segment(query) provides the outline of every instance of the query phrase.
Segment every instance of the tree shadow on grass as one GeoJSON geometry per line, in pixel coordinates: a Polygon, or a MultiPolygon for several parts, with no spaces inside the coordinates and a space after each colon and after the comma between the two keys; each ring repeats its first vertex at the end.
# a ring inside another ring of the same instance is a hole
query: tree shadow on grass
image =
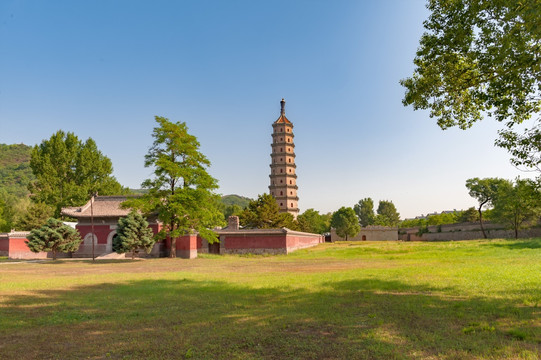
{"type": "Polygon", "coordinates": [[[12,295],[3,298],[0,309],[0,355],[6,359],[60,358],[65,359],[92,358],[114,358],[160,359],[169,358],[223,359],[407,359],[430,358],[447,359],[532,357],[541,355],[540,308],[522,306],[505,299],[471,299],[445,295],[445,289],[409,285],[403,282],[363,279],[325,283],[319,291],[285,288],[256,288],[216,281],[198,281],[183,279],[180,275],[178,280],[144,280],[113,284],[106,283],[62,291],[54,290],[38,291],[30,295],[12,295]]]}
{"type": "Polygon", "coordinates": [[[512,250],[525,249],[541,249],[541,238],[532,238],[530,239],[521,239],[517,240],[513,239],[509,239],[504,242],[482,244],[481,246],[485,246],[499,248],[504,248],[512,250]]]}

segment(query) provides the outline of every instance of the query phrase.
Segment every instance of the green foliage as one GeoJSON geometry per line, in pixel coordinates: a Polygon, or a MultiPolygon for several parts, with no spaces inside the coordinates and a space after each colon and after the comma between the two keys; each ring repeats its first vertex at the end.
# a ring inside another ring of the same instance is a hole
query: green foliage
{"type": "Polygon", "coordinates": [[[226,222],[230,216],[239,216],[252,200],[248,198],[237,195],[226,195],[221,197],[219,207],[224,216],[226,222]]]}
{"type": "Polygon", "coordinates": [[[23,144],[14,144],[12,145],[0,144],[0,188],[12,195],[19,198],[24,197],[28,195],[28,185],[34,178],[30,165],[31,147],[23,144]]]}
{"type": "Polygon", "coordinates": [[[117,233],[113,240],[113,250],[119,254],[130,252],[132,253],[132,260],[136,255],[141,247],[148,253],[150,253],[155,243],[153,232],[145,218],[141,214],[136,211],[131,211],[127,216],[119,219],[117,229],[117,233]]]}
{"type": "Polygon", "coordinates": [[[29,231],[34,229],[39,228],[44,225],[47,221],[53,214],[53,209],[49,206],[41,202],[37,202],[29,205],[25,212],[17,222],[15,228],[19,230],[29,231]]]}
{"type": "Polygon", "coordinates": [[[335,229],[338,236],[343,237],[347,241],[349,237],[353,237],[359,233],[361,229],[359,223],[357,216],[352,208],[348,207],[342,207],[333,214],[331,220],[331,227],[335,229]]]}
{"type": "Polygon", "coordinates": [[[474,222],[479,221],[479,214],[477,210],[473,207],[471,207],[466,210],[461,212],[457,220],[459,222],[474,222]]]}
{"type": "Polygon", "coordinates": [[[242,209],[247,208],[248,204],[253,200],[249,198],[233,194],[230,195],[225,195],[221,197],[221,202],[226,206],[232,205],[236,205],[242,208],[242,209]]]}
{"type": "Polygon", "coordinates": [[[141,186],[149,191],[140,197],[126,201],[125,206],[141,209],[146,214],[155,213],[165,226],[157,235],[159,239],[164,239],[168,236],[171,240],[171,248],[170,257],[175,257],[176,239],[180,236],[196,231],[204,238],[210,242],[218,241],[216,233],[210,229],[224,223],[223,216],[218,207],[220,197],[213,192],[218,188],[217,180],[208,174],[207,169],[210,165],[210,161],[198,150],[200,145],[195,136],[189,134],[187,126],[184,122],[173,123],[166,118],[155,116],[158,126],[153,129],[154,143],[145,157],[145,167],[154,167],[154,178],[145,180],[141,186]]]}
{"type": "Polygon", "coordinates": [[[539,187],[539,183],[533,181],[529,179],[517,179],[514,184],[509,182],[505,183],[498,188],[498,192],[494,202],[494,208],[492,214],[493,220],[506,225],[510,228],[514,230],[515,238],[518,238],[518,230],[527,226],[532,225],[538,222],[541,214],[541,193],[539,187]]]}
{"type": "Polygon", "coordinates": [[[500,187],[505,186],[509,186],[510,182],[507,180],[499,178],[487,178],[481,179],[476,177],[466,181],[466,187],[468,188],[470,196],[476,199],[479,203],[478,209],[480,226],[484,237],[487,238],[483,225],[483,214],[482,209],[485,207],[491,206],[497,195],[500,187]]]}
{"type": "Polygon", "coordinates": [[[231,216],[240,216],[240,215],[244,209],[241,206],[234,204],[232,205],[227,205],[222,211],[224,215],[224,218],[227,222],[227,219],[231,216]]]}
{"type": "Polygon", "coordinates": [[[415,219],[407,219],[400,222],[399,226],[402,228],[424,227],[425,227],[429,224],[426,218],[417,218],[415,219]]]}
{"type": "Polygon", "coordinates": [[[540,165],[540,130],[538,122],[532,133],[527,130],[522,136],[514,136],[513,125],[521,123],[540,111],[541,103],[541,70],[539,18],[541,3],[535,0],[518,1],[512,0],[491,1],[471,0],[456,1],[440,0],[429,0],[427,7],[432,14],[424,24],[426,31],[422,36],[414,61],[415,69],[412,77],[400,81],[406,89],[403,105],[411,105],[416,109],[430,109],[430,117],[435,117],[443,130],[454,125],[466,130],[486,114],[501,122],[505,122],[509,130],[502,132],[498,145],[519,152],[514,154],[516,163],[528,166],[540,165]]]}
{"type": "Polygon", "coordinates": [[[360,225],[364,227],[376,224],[376,216],[374,212],[374,201],[370,198],[366,198],[359,201],[356,205],[355,203],[354,210],[357,215],[359,219],[360,225]]]}
{"type": "Polygon", "coordinates": [[[90,138],[83,143],[77,136],[70,132],[66,133],[59,130],[49,139],[34,147],[32,151],[30,165],[36,180],[30,184],[29,188],[32,193],[32,199],[36,202],[42,202],[54,208],[54,216],[59,217],[62,206],[80,206],[87,202],[91,194],[97,191],[101,195],[117,195],[127,193],[127,189],[122,188],[112,175],[113,170],[111,161],[98,150],[95,142],[90,138]]]}
{"type": "Polygon", "coordinates": [[[300,231],[319,234],[323,234],[330,231],[330,226],[331,214],[319,214],[319,212],[313,209],[307,209],[304,213],[300,214],[297,218],[298,223],[300,231]]]}
{"type": "Polygon", "coordinates": [[[382,226],[395,227],[399,225],[400,221],[400,216],[395,206],[391,201],[387,201],[383,200],[378,203],[377,215],[375,220],[375,224],[382,226]]]}
{"type": "Polygon", "coordinates": [[[239,215],[240,224],[245,227],[250,228],[268,229],[275,228],[282,228],[284,227],[293,230],[297,230],[298,226],[292,214],[288,213],[280,213],[280,210],[275,198],[272,195],[264,193],[256,199],[251,201],[243,212],[239,215]]]}
{"type": "Polygon", "coordinates": [[[56,259],[57,252],[63,252],[65,253],[77,250],[82,240],[78,231],[56,219],[50,217],[44,225],[37,229],[33,229],[28,236],[25,242],[30,250],[33,252],[52,252],[54,261],[56,259]]]}
{"type": "Polygon", "coordinates": [[[29,199],[25,197],[21,198],[9,193],[4,189],[0,189],[0,232],[8,232],[12,229],[15,229],[20,218],[24,216],[26,210],[30,203],[29,199]]]}

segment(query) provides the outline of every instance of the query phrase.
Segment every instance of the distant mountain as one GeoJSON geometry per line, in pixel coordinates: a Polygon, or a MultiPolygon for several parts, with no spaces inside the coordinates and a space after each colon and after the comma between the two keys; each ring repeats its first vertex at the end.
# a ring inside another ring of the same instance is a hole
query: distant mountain
{"type": "Polygon", "coordinates": [[[34,178],[30,165],[30,160],[32,147],[22,144],[14,144],[12,145],[0,144],[0,191],[4,190],[9,194],[18,197],[23,197],[29,195],[28,184],[35,179],[34,178]]]}
{"type": "Polygon", "coordinates": [[[247,207],[249,203],[252,199],[234,194],[230,194],[232,195],[226,195],[222,196],[221,200],[222,202],[225,206],[232,205],[237,205],[243,208],[247,207]]]}

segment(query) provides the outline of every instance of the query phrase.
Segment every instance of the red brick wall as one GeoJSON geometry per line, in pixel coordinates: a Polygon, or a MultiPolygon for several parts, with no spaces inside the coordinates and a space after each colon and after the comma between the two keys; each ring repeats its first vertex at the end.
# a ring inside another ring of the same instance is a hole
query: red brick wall
{"type": "Polygon", "coordinates": [[[6,254],[9,250],[9,239],[6,235],[6,237],[1,237],[0,240],[0,252],[5,252],[6,254]]]}
{"type": "Polygon", "coordinates": [[[260,235],[254,234],[243,236],[225,235],[225,249],[252,249],[265,248],[269,249],[286,248],[286,234],[274,235],[260,235]]]}

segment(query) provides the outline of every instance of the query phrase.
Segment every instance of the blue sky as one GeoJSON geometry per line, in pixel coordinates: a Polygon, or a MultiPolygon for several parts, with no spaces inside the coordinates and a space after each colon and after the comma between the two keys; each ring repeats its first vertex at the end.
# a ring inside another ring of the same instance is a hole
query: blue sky
{"type": "Polygon", "coordinates": [[[286,99],[286,114],[294,125],[301,212],[311,207],[324,213],[355,204],[362,197],[393,201],[403,218],[435,211],[465,208],[476,205],[463,184],[470,177],[504,177],[529,176],[510,165],[508,153],[492,145],[500,125],[489,119],[464,132],[458,129],[440,130],[426,112],[415,111],[400,104],[404,91],[398,82],[412,73],[412,62],[427,13],[424,1],[242,1],[5,1],[0,2],[0,143],[37,144],[60,129],[73,132],[83,139],[92,137],[113,163],[115,176],[123,185],[135,188],[153,172],[143,166],[143,158],[151,144],[155,114],[186,123],[213,164],[210,171],[219,181],[221,193],[254,197],[268,190],[272,122],[278,117],[281,97],[286,99]]]}

